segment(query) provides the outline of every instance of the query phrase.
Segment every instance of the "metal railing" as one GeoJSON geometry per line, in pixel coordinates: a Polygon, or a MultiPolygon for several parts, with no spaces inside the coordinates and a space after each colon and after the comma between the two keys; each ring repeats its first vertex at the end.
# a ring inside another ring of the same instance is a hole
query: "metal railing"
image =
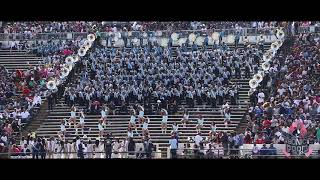
{"type": "MultiPolygon", "coordinates": [[[[50,152],[46,151],[45,153],[38,152],[38,153],[27,152],[27,153],[20,152],[16,153],[14,152],[0,153],[0,159],[6,159],[4,158],[11,159],[107,159],[107,154],[105,151],[85,152],[81,153],[77,152],[50,152]]],[[[120,152],[116,151],[112,151],[111,153],[111,157],[112,159],[116,158],[120,158],[141,159],[163,159],[163,157],[161,157],[161,151],[153,151],[150,153],[143,151],[126,151],[120,152]]]]}
{"type": "MultiPolygon", "coordinates": [[[[226,150],[222,149],[211,149],[211,152],[206,148],[202,150],[193,148],[181,149],[181,148],[176,151],[182,151],[182,153],[178,153],[175,158],[180,159],[278,159],[282,158],[289,159],[320,159],[320,155],[313,151],[313,153],[308,156],[304,154],[292,155],[288,155],[282,154],[281,150],[277,149],[276,154],[272,155],[256,154],[252,154],[252,149],[230,149],[230,148],[226,150]]],[[[17,153],[12,152],[10,153],[0,153],[0,158],[19,159],[106,159],[106,151],[85,152],[81,153],[75,152],[60,152],[56,151],[54,152],[50,152],[46,151],[45,153],[38,152],[33,154],[32,152],[22,153],[23,152],[17,153]],[[80,156],[83,155],[83,158],[80,156]]],[[[158,151],[152,151],[151,154],[144,151],[125,151],[121,152],[111,151],[111,159],[118,158],[141,159],[168,159],[174,157],[163,157],[160,155],[164,152],[158,151]]],[[[270,151],[272,150],[266,149],[264,151],[270,151]]]]}
{"type": "MultiPolygon", "coordinates": [[[[188,37],[189,33],[194,33],[198,35],[202,35],[205,34],[210,35],[214,32],[222,32],[223,30],[225,36],[231,34],[235,34],[238,32],[240,36],[247,36],[260,34],[265,35],[272,35],[276,28],[270,27],[272,28],[258,28],[226,29],[219,29],[197,30],[179,30],[171,31],[167,30],[161,31],[162,33],[161,37],[170,37],[173,32],[178,33],[180,37],[188,37]]],[[[44,40],[55,39],[64,40],[71,39],[84,38],[90,33],[86,32],[65,32],[61,33],[39,33],[35,34],[13,33],[0,33],[0,41],[17,40],[44,40]]],[[[147,33],[149,37],[155,36],[156,32],[154,31],[148,31],[144,32],[138,31],[131,31],[132,34],[129,38],[127,32],[120,32],[122,37],[128,37],[129,39],[138,38],[138,39],[143,38],[143,33],[147,33]]],[[[114,36],[111,32],[101,32],[100,34],[102,39],[105,39],[114,36]]]]}
{"type": "MultiPolygon", "coordinates": [[[[253,154],[251,149],[243,149],[239,148],[235,149],[234,148],[222,149],[224,148],[218,149],[212,148],[210,153],[208,148],[205,148],[201,150],[198,147],[197,149],[193,148],[179,148],[176,152],[180,151],[180,154],[177,154],[176,158],[189,159],[199,158],[202,159],[234,159],[232,158],[239,159],[275,159],[279,158],[294,159],[298,158],[303,159],[320,159],[320,154],[317,153],[317,150],[314,150],[308,157],[305,153],[288,155],[284,154],[283,150],[279,149],[276,149],[276,153],[272,155],[268,153],[275,150],[265,149],[266,154],[261,154],[260,148],[258,154],[253,154]]],[[[170,154],[170,150],[168,150],[169,152],[170,154]]]]}

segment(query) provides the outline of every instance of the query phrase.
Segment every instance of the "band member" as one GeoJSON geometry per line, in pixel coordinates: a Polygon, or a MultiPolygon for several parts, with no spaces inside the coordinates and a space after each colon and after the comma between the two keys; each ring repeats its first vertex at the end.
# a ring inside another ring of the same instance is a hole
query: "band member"
{"type": "Polygon", "coordinates": [[[103,120],[100,119],[99,122],[98,126],[99,132],[99,137],[103,137],[104,135],[104,129],[103,124],[103,120]]]}
{"type": "Polygon", "coordinates": [[[81,128],[82,132],[82,134],[84,134],[85,120],[84,112],[81,110],[80,115],[80,122],[78,126],[81,128]]]}
{"type": "Polygon", "coordinates": [[[144,135],[148,133],[148,125],[150,122],[150,121],[149,117],[146,117],[144,118],[143,119],[142,134],[144,135]]]}
{"type": "Polygon", "coordinates": [[[71,112],[70,113],[71,115],[69,121],[69,126],[70,128],[71,124],[73,124],[75,129],[76,127],[76,107],[74,106],[71,107],[71,112]]]}

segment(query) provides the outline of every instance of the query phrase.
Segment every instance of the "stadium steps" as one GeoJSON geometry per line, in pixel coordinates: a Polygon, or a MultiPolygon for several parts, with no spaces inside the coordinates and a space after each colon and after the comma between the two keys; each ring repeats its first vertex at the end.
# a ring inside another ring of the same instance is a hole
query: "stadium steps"
{"type": "Polygon", "coordinates": [[[18,69],[25,70],[30,69],[28,68],[33,67],[39,65],[39,62],[42,62],[44,58],[38,57],[36,55],[28,53],[28,51],[24,50],[19,51],[17,50],[0,50],[0,65],[2,65],[10,72],[12,72],[18,69]]]}

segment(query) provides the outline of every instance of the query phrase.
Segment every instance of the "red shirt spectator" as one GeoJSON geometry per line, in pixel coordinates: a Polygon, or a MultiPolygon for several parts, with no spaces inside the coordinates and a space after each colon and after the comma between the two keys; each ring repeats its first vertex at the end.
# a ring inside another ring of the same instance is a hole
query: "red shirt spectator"
{"type": "Polygon", "coordinates": [[[23,94],[24,96],[28,96],[31,92],[31,90],[29,88],[25,87],[23,89],[23,94]]]}
{"type": "Polygon", "coordinates": [[[262,137],[260,137],[256,140],[256,144],[264,144],[265,142],[262,137]]]}
{"type": "Polygon", "coordinates": [[[268,128],[271,126],[271,121],[267,119],[263,121],[263,129],[268,128]]]}

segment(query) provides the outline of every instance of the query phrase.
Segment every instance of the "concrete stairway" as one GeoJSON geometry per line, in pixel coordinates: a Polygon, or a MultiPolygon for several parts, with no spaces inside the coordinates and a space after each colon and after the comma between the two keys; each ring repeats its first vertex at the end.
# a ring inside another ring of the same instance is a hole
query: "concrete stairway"
{"type": "Polygon", "coordinates": [[[17,70],[15,69],[20,69],[25,70],[29,68],[29,67],[33,67],[39,64],[39,60],[40,62],[44,59],[33,54],[29,54],[28,51],[24,50],[18,51],[20,50],[0,50],[0,65],[2,65],[10,72],[17,70]]]}

